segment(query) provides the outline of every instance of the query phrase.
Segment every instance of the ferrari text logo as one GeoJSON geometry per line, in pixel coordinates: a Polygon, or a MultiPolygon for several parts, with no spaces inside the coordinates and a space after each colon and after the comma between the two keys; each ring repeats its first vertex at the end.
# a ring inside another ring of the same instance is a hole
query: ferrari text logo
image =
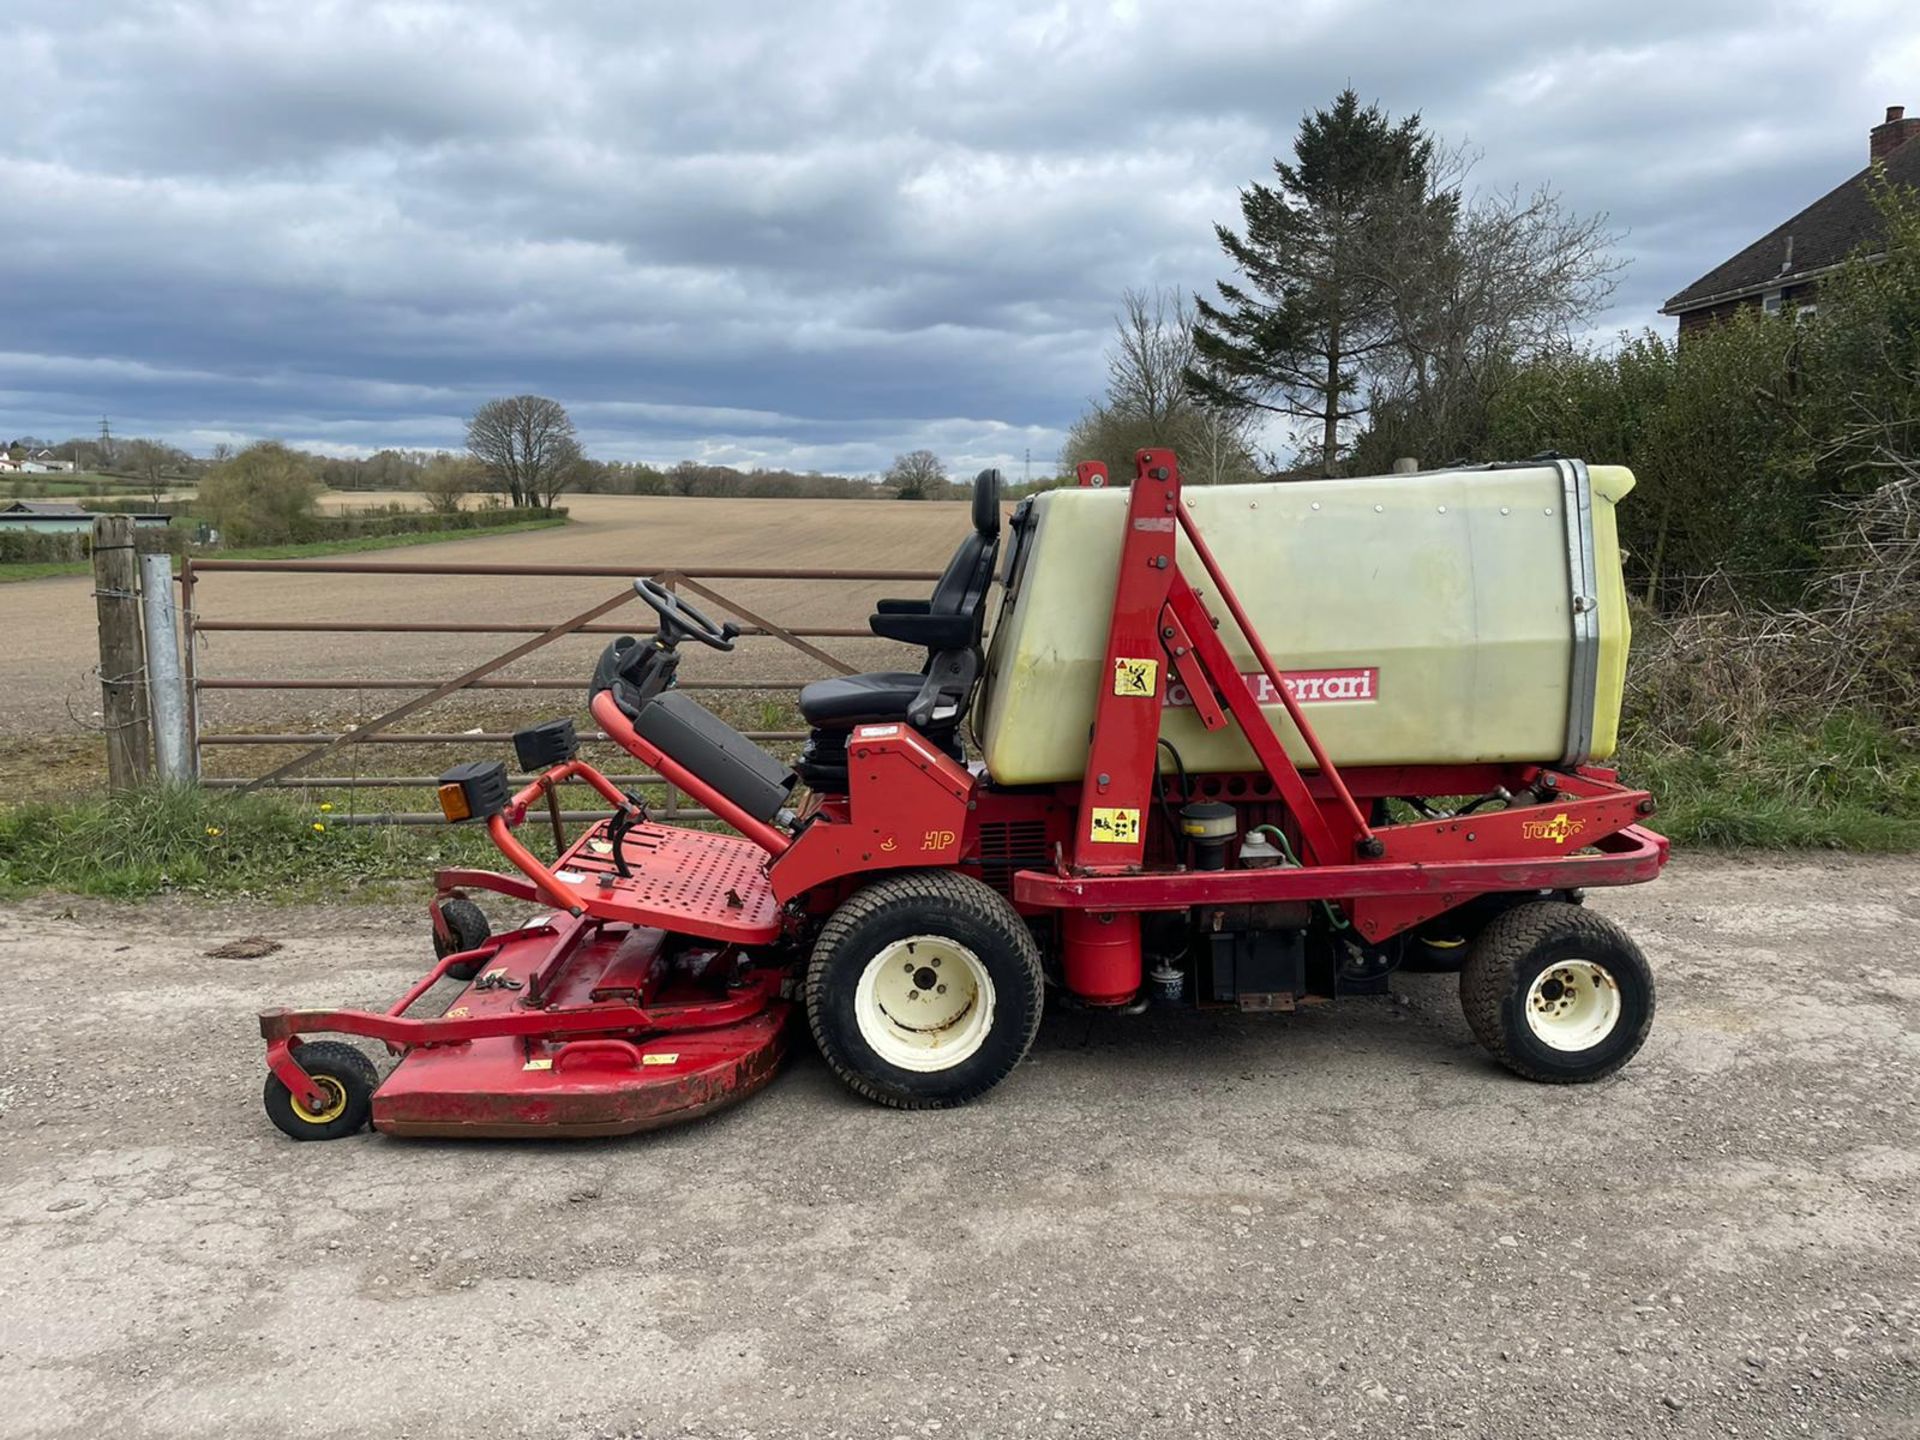
{"type": "Polygon", "coordinates": [[[1529,820],[1523,822],[1522,833],[1524,839],[1549,841],[1562,846],[1572,837],[1582,832],[1586,826],[1585,820],[1572,819],[1563,811],[1548,820],[1529,820]]]}

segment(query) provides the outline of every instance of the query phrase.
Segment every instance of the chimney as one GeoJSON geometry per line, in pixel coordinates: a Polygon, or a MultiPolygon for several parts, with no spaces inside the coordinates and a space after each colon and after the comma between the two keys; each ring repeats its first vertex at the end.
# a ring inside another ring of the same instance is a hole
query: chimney
{"type": "Polygon", "coordinates": [[[1920,134],[1920,118],[1906,119],[1904,106],[1892,105],[1887,107],[1885,122],[1870,129],[1870,163],[1882,161],[1915,136],[1920,134]]]}

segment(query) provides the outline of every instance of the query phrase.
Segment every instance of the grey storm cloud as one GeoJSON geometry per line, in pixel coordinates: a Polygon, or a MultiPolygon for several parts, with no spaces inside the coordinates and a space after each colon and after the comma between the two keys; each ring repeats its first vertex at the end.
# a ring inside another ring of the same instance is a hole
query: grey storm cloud
{"type": "Polygon", "coordinates": [[[267,435],[338,452],[458,443],[464,414],[490,394],[531,389],[566,402],[596,455],[874,470],[897,451],[927,444],[959,467],[1053,460],[1069,422],[1102,383],[1102,346],[1123,287],[1207,288],[1224,273],[1210,229],[1288,145],[1300,115],[1346,85],[1483,152],[1478,185],[1554,185],[1573,209],[1609,213],[1630,266],[1604,330],[1655,323],[1659,301],[1864,163],[1866,130],[1886,103],[1920,103],[1920,22],[1897,3],[1341,4],[1210,0],[908,5],[869,0],[637,5],[621,0],[172,0],[12,0],[0,25],[10,88],[0,161],[0,431],[62,437],[112,417],[118,432],[159,434],[192,447],[267,435]]]}

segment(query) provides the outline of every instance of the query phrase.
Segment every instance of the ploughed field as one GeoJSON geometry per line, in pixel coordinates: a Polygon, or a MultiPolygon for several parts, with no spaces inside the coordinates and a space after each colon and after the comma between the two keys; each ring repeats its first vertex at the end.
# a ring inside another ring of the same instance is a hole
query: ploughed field
{"type": "MultiPolygon", "coordinates": [[[[669,566],[939,570],[967,530],[965,504],[884,501],[744,500],[586,495],[565,497],[574,522],[557,529],[336,558],[383,564],[453,563],[619,566],[640,573],[669,566]]],[[[206,575],[196,605],[211,620],[394,622],[560,622],[621,591],[625,582],[610,578],[528,578],[240,574],[206,575]]],[[[91,579],[68,577],[0,586],[0,734],[82,736],[97,721],[96,628],[91,579]]],[[[225,632],[206,635],[196,656],[203,676],[446,680],[532,637],[523,634],[443,635],[225,632]]],[[[929,582],[811,583],[715,580],[711,587],[780,625],[861,629],[879,595],[927,593],[929,582]]],[[[309,730],[331,721],[369,718],[409,697],[407,691],[223,691],[206,696],[214,728],[309,730]]],[[[770,638],[747,638],[730,657],[700,650],[683,668],[684,679],[766,680],[787,685],[826,673],[822,665],[770,638]]],[[[568,638],[515,663],[503,676],[560,678],[584,682],[606,635],[568,638]]],[[[906,648],[864,637],[815,642],[859,669],[898,666],[911,658],[906,648]]],[[[528,718],[555,711],[555,696],[507,691],[486,696],[487,709],[523,709],[528,718]]],[[[327,508],[418,501],[417,496],[374,492],[327,496],[327,508]]],[[[635,599],[606,620],[650,633],[653,614],[635,599]]],[[[425,718],[434,726],[470,727],[443,709],[425,718]]]]}

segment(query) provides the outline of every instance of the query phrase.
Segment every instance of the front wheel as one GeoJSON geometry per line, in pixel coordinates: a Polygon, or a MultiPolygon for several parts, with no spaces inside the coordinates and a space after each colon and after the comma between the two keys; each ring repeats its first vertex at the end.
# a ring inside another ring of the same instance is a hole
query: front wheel
{"type": "Polygon", "coordinates": [[[1642,952],[1620,927],[1604,917],[1563,901],[1538,901],[1516,906],[1493,919],[1473,942],[1461,975],[1461,1000],[1470,1028],[1483,1046],[1504,1066],[1527,1078],[1546,1083],[1579,1083],[1597,1080],[1617,1071],[1641,1049],[1656,1010],[1654,981],[1642,952]]]}
{"type": "Polygon", "coordinates": [[[1023,921],[1003,897],[972,877],[934,871],[902,873],[856,891],[828,920],[815,945],[807,976],[807,1012],[814,1039],[831,1069],[855,1092],[894,1109],[932,1109],[960,1105],[990,1090],[1024,1058],[1039,1026],[1043,982],[1038,948],[1023,921]]]}
{"type": "Polygon", "coordinates": [[[379,1084],[379,1074],[372,1062],[355,1047],[335,1040],[301,1043],[294,1052],[294,1057],[321,1090],[325,1101],[315,1110],[295,1098],[279,1076],[269,1073],[266,1080],[263,1101],[268,1116],[281,1131],[297,1141],[330,1140],[356,1133],[368,1125],[373,1094],[379,1084]]]}

